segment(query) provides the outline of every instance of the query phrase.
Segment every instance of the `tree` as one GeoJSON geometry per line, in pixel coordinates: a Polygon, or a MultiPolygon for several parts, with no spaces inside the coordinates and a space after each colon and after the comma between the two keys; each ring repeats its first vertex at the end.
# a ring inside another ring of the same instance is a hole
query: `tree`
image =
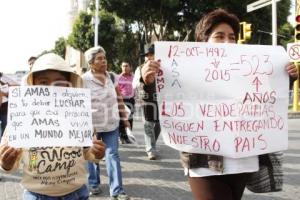
{"type": "Polygon", "coordinates": [[[118,61],[114,64],[117,66],[115,70],[116,72],[120,72],[122,68],[118,67],[121,66],[121,62],[124,61],[129,62],[134,69],[137,65],[138,67],[139,54],[140,52],[138,43],[137,43],[139,35],[138,33],[133,33],[130,27],[125,23],[121,31],[116,38],[115,45],[117,48],[117,53],[118,61]]]}
{"type": "Polygon", "coordinates": [[[65,39],[62,37],[60,37],[55,43],[55,48],[54,46],[53,52],[59,55],[63,58],[65,58],[66,48],[67,43],[65,39]]]}
{"type": "MultiPolygon", "coordinates": [[[[271,34],[259,33],[260,31],[272,33],[272,6],[270,5],[268,6],[267,6],[251,12],[250,13],[246,13],[244,9],[240,9],[239,15],[238,15],[242,21],[247,21],[248,23],[252,23],[253,31],[253,35],[252,39],[249,43],[258,44],[256,43],[263,44],[272,44],[272,36],[271,34]]],[[[287,24],[287,17],[288,17],[290,13],[289,12],[291,4],[291,0],[287,0],[285,1],[281,1],[277,3],[277,25],[280,29],[286,22],[287,24]]],[[[277,43],[280,44],[280,38],[277,43]]],[[[292,38],[292,35],[288,36],[292,38]]],[[[253,2],[252,0],[251,3],[253,2]]]]}
{"type": "Polygon", "coordinates": [[[91,23],[92,17],[90,14],[84,12],[80,12],[78,17],[75,21],[73,25],[72,31],[68,38],[68,44],[69,44],[74,48],[81,51],[81,52],[85,52],[88,49],[93,46],[94,36],[93,27],[91,23]]]}
{"type": "MultiPolygon", "coordinates": [[[[117,58],[116,56],[117,48],[114,44],[117,36],[120,30],[117,26],[115,18],[112,14],[101,10],[100,15],[101,22],[98,28],[99,32],[98,37],[99,44],[106,50],[107,54],[108,65],[112,70],[114,65],[117,58]]],[[[92,14],[87,13],[85,12],[81,12],[76,20],[75,20],[72,31],[68,38],[68,43],[74,48],[83,52],[90,48],[94,46],[94,26],[92,23],[92,14]]]]}
{"type": "MultiPolygon", "coordinates": [[[[124,60],[129,61],[133,66],[137,66],[139,55],[144,49],[144,45],[152,42],[154,35],[158,40],[183,41],[181,40],[194,41],[194,28],[199,19],[208,12],[217,8],[223,8],[234,13],[239,17],[241,21],[246,21],[253,24],[253,36],[250,43],[271,44],[271,39],[270,35],[262,35],[259,31],[271,32],[271,5],[249,13],[246,12],[246,5],[256,0],[217,0],[213,1],[209,0],[130,0],[100,0],[101,6],[99,31],[98,38],[99,44],[104,47],[107,52],[107,56],[110,70],[119,71],[120,63],[124,60]]],[[[80,13],[73,26],[73,30],[68,39],[68,44],[84,53],[89,48],[93,46],[94,40],[94,27],[92,23],[92,19],[95,11],[95,0],[90,3],[91,13],[80,13]]],[[[283,25],[287,22],[291,0],[277,2],[279,32],[283,31],[287,38],[292,37],[283,25]]],[[[279,44],[286,44],[286,39],[279,39],[279,44]]]]}
{"type": "Polygon", "coordinates": [[[101,6],[105,9],[110,12],[116,13],[119,17],[123,19],[128,23],[136,23],[139,32],[142,33],[144,38],[147,43],[151,43],[151,36],[154,35],[160,40],[166,39],[166,36],[171,27],[169,24],[171,20],[179,18],[178,11],[180,11],[180,4],[179,0],[154,0],[150,1],[146,0],[138,0],[140,1],[128,0],[123,1],[121,0],[101,0],[101,6]]]}
{"type": "Polygon", "coordinates": [[[282,26],[281,26],[278,32],[279,35],[282,35],[277,39],[279,39],[279,43],[283,46],[286,47],[288,43],[290,43],[294,42],[294,36],[293,38],[294,33],[294,29],[292,25],[290,23],[286,23],[282,26]]]}
{"type": "MultiPolygon", "coordinates": [[[[137,1],[133,0],[101,0],[101,6],[102,7],[110,12],[116,13],[119,17],[123,19],[128,23],[136,23],[138,27],[139,32],[144,35],[146,43],[151,43],[151,35],[156,35],[159,40],[174,39],[182,40],[188,35],[189,40],[194,40],[193,36],[195,24],[204,14],[216,8],[224,8],[236,14],[242,21],[246,21],[253,24],[253,38],[250,43],[257,43],[259,38],[257,30],[271,31],[271,6],[268,6],[249,13],[246,12],[246,5],[255,1],[253,0],[246,0],[242,1],[238,0],[217,0],[213,1],[209,0],[154,0],[141,0],[137,1]],[[174,37],[174,31],[178,32],[178,38],[174,37]]],[[[278,18],[278,27],[281,27],[285,23],[286,23],[291,1],[289,0],[277,2],[278,18]]],[[[270,38],[264,38],[261,43],[270,44],[270,38]]]]}

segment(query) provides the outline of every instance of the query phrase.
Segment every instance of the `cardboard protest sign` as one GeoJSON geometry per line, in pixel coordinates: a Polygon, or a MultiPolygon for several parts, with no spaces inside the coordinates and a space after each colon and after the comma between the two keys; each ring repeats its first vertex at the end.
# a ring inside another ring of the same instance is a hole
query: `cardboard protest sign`
{"type": "Polygon", "coordinates": [[[36,86],[30,86],[26,87],[9,87],[8,120],[7,131],[9,135],[8,140],[10,146],[17,147],[34,147],[57,146],[91,146],[93,130],[91,111],[91,98],[89,89],[60,87],[36,86]]]}
{"type": "Polygon", "coordinates": [[[156,80],[160,120],[164,142],[168,145],[178,150],[187,152],[220,155],[235,158],[252,156],[287,149],[288,143],[287,115],[288,101],[288,76],[284,67],[288,62],[288,57],[284,49],[280,47],[253,45],[222,44],[210,43],[181,42],[156,42],[155,47],[155,59],[161,59],[161,69],[157,75],[156,80]]]}

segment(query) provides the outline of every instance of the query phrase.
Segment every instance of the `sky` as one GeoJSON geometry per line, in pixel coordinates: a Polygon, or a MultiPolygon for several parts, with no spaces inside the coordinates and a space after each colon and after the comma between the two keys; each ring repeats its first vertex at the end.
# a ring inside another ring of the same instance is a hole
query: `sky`
{"type": "Polygon", "coordinates": [[[291,13],[289,17],[288,16],[288,20],[294,27],[295,25],[295,1],[293,0],[291,2],[291,6],[290,13],[291,13]]]}
{"type": "MultiPolygon", "coordinates": [[[[0,71],[6,73],[13,73],[16,71],[27,71],[29,68],[27,61],[29,57],[38,55],[45,50],[50,50],[54,48],[55,41],[60,37],[67,37],[69,28],[69,17],[68,13],[70,9],[70,0],[5,0],[0,2],[0,23],[1,27],[0,36],[0,50],[1,56],[0,67],[0,71]]],[[[289,17],[290,22],[294,22],[294,15],[289,17]]],[[[294,11],[294,5],[290,11],[294,11]]]]}
{"type": "Polygon", "coordinates": [[[5,0],[0,2],[0,23],[1,27],[0,36],[0,53],[1,51],[0,71],[7,73],[13,73],[16,71],[28,70],[29,68],[27,61],[29,57],[38,55],[45,50],[50,50],[54,48],[55,41],[60,37],[66,37],[69,29],[69,17],[68,12],[70,9],[70,0],[5,0]]]}

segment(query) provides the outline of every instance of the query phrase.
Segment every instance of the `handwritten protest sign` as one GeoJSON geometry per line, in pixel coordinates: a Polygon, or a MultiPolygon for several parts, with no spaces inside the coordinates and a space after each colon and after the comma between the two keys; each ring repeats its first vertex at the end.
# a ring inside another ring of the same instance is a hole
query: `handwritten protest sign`
{"type": "Polygon", "coordinates": [[[10,87],[9,90],[8,115],[8,123],[9,145],[16,147],[32,147],[55,146],[91,146],[92,142],[92,132],[93,134],[91,111],[91,103],[90,90],[79,88],[53,87],[39,86],[31,86],[29,87],[10,87]]]}
{"type": "Polygon", "coordinates": [[[160,122],[162,129],[162,135],[165,143],[170,146],[181,151],[197,153],[220,155],[236,158],[262,154],[287,149],[288,142],[287,127],[288,85],[288,76],[284,68],[288,61],[288,56],[282,47],[252,45],[220,44],[188,42],[156,42],[155,47],[155,59],[160,59],[162,67],[156,78],[156,83],[160,116],[160,122]]]}

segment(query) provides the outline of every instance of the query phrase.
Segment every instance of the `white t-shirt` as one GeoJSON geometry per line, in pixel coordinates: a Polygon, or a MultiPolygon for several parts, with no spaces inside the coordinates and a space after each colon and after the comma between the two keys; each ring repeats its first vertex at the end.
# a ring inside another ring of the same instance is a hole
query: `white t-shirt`
{"type": "Polygon", "coordinates": [[[135,71],[134,73],[134,77],[132,82],[132,86],[134,90],[138,89],[138,88],[140,84],[140,82],[141,74],[140,69],[141,71],[140,66],[138,66],[135,71]]]}
{"type": "Polygon", "coordinates": [[[223,162],[224,168],[223,172],[215,171],[208,168],[196,168],[190,169],[186,168],[184,169],[185,175],[189,175],[189,177],[202,177],[218,175],[232,174],[245,173],[253,172],[258,171],[259,167],[258,160],[258,156],[251,156],[253,157],[240,158],[236,159],[227,157],[223,157],[223,162]]]}

